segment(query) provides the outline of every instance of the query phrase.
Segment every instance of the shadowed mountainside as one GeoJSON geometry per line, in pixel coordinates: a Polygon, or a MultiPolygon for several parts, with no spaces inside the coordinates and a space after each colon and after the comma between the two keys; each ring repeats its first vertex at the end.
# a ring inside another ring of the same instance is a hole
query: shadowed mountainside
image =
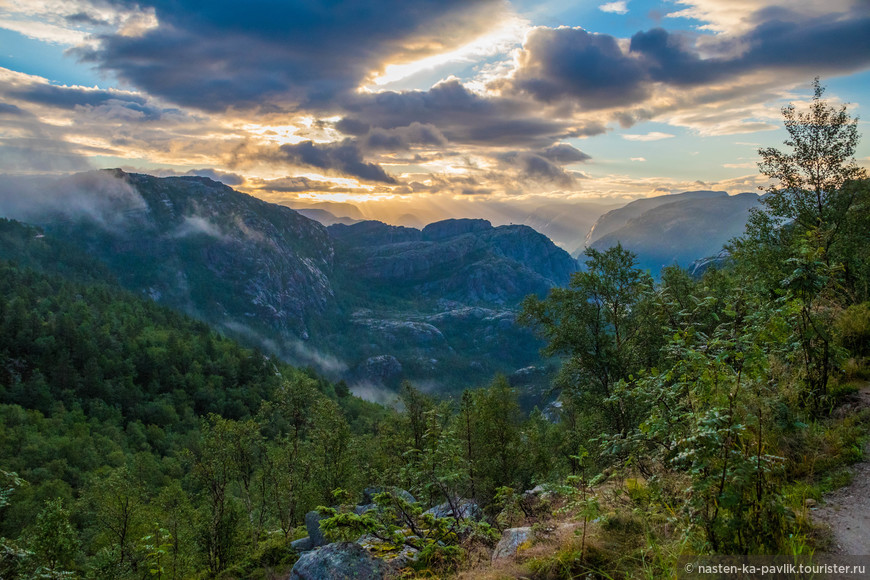
{"type": "Polygon", "coordinates": [[[639,265],[657,275],[662,267],[674,264],[687,267],[697,260],[718,254],[727,241],[743,233],[750,209],[758,206],[760,196],[751,192],[730,196],[723,192],[688,192],[688,193],[636,201],[618,210],[612,211],[602,217],[590,233],[591,248],[602,251],[619,243],[637,254],[639,265]]]}

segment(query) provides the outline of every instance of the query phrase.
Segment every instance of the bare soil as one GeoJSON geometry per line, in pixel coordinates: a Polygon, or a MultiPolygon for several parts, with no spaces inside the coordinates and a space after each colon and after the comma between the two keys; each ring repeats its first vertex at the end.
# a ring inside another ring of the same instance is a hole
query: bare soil
{"type": "MultiPolygon", "coordinates": [[[[829,552],[834,554],[851,555],[870,555],[870,460],[866,460],[853,466],[853,478],[851,484],[833,492],[824,498],[824,504],[813,510],[813,520],[827,525],[832,533],[832,540],[829,552]]],[[[865,385],[861,390],[855,403],[856,410],[863,408],[870,408],[870,385],[865,385]]],[[[865,448],[865,458],[870,458],[870,442],[865,448]]]]}

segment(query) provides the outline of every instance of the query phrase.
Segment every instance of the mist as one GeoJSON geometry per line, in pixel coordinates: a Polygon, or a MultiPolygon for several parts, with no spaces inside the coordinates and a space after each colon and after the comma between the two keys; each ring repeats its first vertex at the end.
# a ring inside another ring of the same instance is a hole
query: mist
{"type": "Polygon", "coordinates": [[[87,219],[108,227],[116,226],[123,222],[130,212],[147,211],[147,204],[135,189],[124,180],[107,171],[95,171],[58,177],[0,175],[0,216],[38,225],[54,221],[67,221],[87,219]]]}

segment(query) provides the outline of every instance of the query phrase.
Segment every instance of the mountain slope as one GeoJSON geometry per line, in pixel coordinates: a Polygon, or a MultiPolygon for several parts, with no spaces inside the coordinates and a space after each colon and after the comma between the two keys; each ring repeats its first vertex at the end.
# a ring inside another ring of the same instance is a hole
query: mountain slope
{"type": "MultiPolygon", "coordinates": [[[[619,243],[637,254],[640,266],[656,275],[663,266],[674,264],[686,267],[699,258],[716,255],[727,241],[743,233],[750,209],[758,206],[760,197],[753,193],[744,193],[732,196],[725,195],[690,197],[651,208],[632,218],[628,219],[624,225],[599,238],[590,245],[593,249],[604,250],[619,243]]],[[[607,225],[613,225],[615,220],[607,225]]]]}
{"type": "Polygon", "coordinates": [[[329,279],[334,252],[325,228],[286,207],[270,204],[203,177],[154,177],[117,170],[77,175],[70,181],[57,181],[56,204],[27,208],[24,217],[44,228],[47,234],[77,246],[107,265],[125,287],[143,292],[162,303],[222,327],[238,331],[249,325],[258,333],[266,332],[276,341],[308,337],[310,321],[321,317],[328,309],[333,293],[329,279]]]}
{"type": "MultiPolygon", "coordinates": [[[[336,293],[351,322],[334,341],[330,351],[339,351],[351,364],[355,381],[396,386],[401,378],[409,378],[439,390],[484,383],[496,372],[509,374],[532,365],[540,365],[540,343],[528,330],[515,325],[518,303],[531,292],[542,296],[553,286],[566,284],[577,264],[566,252],[527,226],[492,226],[488,221],[477,219],[450,219],[430,224],[421,230],[369,221],[348,226],[337,224],[327,228],[335,240],[336,293]],[[347,342],[348,335],[359,339],[347,342]]],[[[530,374],[542,384],[546,374],[530,374]]]]}
{"type": "Polygon", "coordinates": [[[514,305],[531,293],[544,294],[550,287],[567,284],[570,274],[577,269],[575,261],[547,238],[527,226],[518,225],[494,227],[486,220],[452,219],[427,225],[423,230],[388,225],[380,222],[363,222],[349,226],[333,225],[327,229],[339,243],[337,262],[356,278],[378,286],[398,288],[424,296],[450,299],[472,304],[514,305]]]}
{"type": "Polygon", "coordinates": [[[728,194],[723,191],[692,191],[636,200],[606,213],[598,218],[586,235],[586,247],[590,246],[599,239],[623,228],[633,219],[639,218],[644,213],[660,206],[680,201],[691,200],[698,200],[722,197],[728,194]]]}

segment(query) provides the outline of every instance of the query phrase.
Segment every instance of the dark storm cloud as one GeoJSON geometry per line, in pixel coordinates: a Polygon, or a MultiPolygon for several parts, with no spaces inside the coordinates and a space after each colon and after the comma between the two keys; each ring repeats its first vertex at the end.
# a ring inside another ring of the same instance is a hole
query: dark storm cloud
{"type": "Polygon", "coordinates": [[[558,143],[541,152],[541,156],[555,163],[564,164],[589,161],[592,157],[569,144],[565,143],[558,143]]]}
{"type": "Polygon", "coordinates": [[[571,186],[575,181],[574,175],[540,154],[526,151],[520,152],[510,152],[498,155],[497,159],[505,165],[517,171],[517,175],[520,180],[528,181],[549,182],[565,187],[571,186]]]}
{"type": "Polygon", "coordinates": [[[180,112],[175,109],[162,109],[149,104],[145,97],[125,92],[52,85],[45,83],[33,83],[24,87],[5,90],[0,86],[0,92],[7,97],[32,104],[67,110],[81,108],[101,108],[104,118],[123,116],[129,120],[131,115],[146,121],[162,120],[165,114],[176,114],[180,112]]]}
{"type": "Polygon", "coordinates": [[[391,131],[417,123],[435,128],[453,145],[487,145],[542,148],[561,138],[599,134],[605,131],[604,125],[596,122],[580,127],[569,127],[564,121],[542,118],[539,107],[518,99],[484,97],[471,92],[455,79],[437,84],[427,91],[386,92],[351,96],[341,103],[347,114],[336,126],[351,135],[380,130],[391,131]]]}
{"type": "Polygon", "coordinates": [[[642,82],[647,78],[642,64],[624,54],[614,37],[602,34],[592,34],[580,28],[537,28],[529,33],[519,57],[519,66],[510,84],[513,90],[530,95],[541,102],[552,102],[566,98],[579,99],[586,108],[602,108],[638,102],[647,96],[647,89],[642,82]]]}
{"type": "Polygon", "coordinates": [[[870,65],[870,3],[855,9],[847,20],[840,15],[829,15],[807,21],[797,14],[781,8],[759,12],[755,18],[762,23],[737,41],[740,47],[739,56],[702,59],[682,37],[660,29],[636,33],[631,40],[631,53],[643,57],[650,80],[677,85],[700,85],[730,78],[757,70],[786,69],[806,70],[811,74],[826,73],[860,69],[870,65]]]}
{"type": "Polygon", "coordinates": [[[365,162],[357,144],[349,140],[338,143],[317,144],[311,141],[306,141],[295,144],[281,145],[273,156],[298,165],[308,166],[335,172],[347,176],[355,177],[363,180],[391,184],[397,183],[396,179],[389,175],[377,164],[365,162]]]}
{"type": "Polygon", "coordinates": [[[518,66],[511,79],[494,83],[505,95],[524,94],[546,103],[570,101],[587,110],[643,103],[651,93],[653,82],[678,87],[699,87],[734,79],[744,74],[787,70],[804,71],[811,76],[859,70],[870,66],[870,3],[858,3],[849,14],[834,14],[810,19],[796,12],[782,8],[762,10],[751,16],[756,26],[741,37],[725,37],[709,42],[704,48],[717,56],[703,57],[694,43],[696,38],[682,33],[672,33],[660,28],[636,33],[631,39],[629,51],[624,52],[613,37],[573,28],[537,28],[530,32],[518,59],[518,66]]]}
{"type": "Polygon", "coordinates": [[[23,89],[17,90],[11,90],[7,92],[8,97],[16,98],[33,103],[64,109],[72,109],[78,106],[96,106],[103,105],[111,101],[116,101],[126,106],[136,106],[143,107],[147,100],[140,96],[107,91],[45,84],[40,83],[31,85],[23,89]]]}
{"type": "Polygon", "coordinates": [[[415,0],[372,0],[367,2],[294,0],[284,2],[257,0],[241,3],[235,0],[215,0],[208,2],[157,0],[142,2],[118,0],[116,4],[139,9],[154,8],[159,25],[140,36],[109,35],[103,37],[95,50],[79,50],[79,55],[142,89],[184,105],[212,111],[230,108],[256,108],[268,103],[280,108],[328,102],[338,95],[349,93],[390,58],[416,59],[453,47],[484,30],[504,7],[503,0],[415,0]]]}
{"type": "Polygon", "coordinates": [[[851,14],[817,17],[809,21],[785,10],[762,12],[759,16],[766,16],[765,21],[744,38],[751,48],[736,61],[744,68],[765,67],[812,69],[833,72],[855,70],[870,67],[870,1],[856,4],[851,14]]]}
{"type": "Polygon", "coordinates": [[[7,116],[29,116],[30,114],[23,110],[19,107],[15,105],[6,103],[0,103],[0,115],[7,116]]]}
{"type": "Polygon", "coordinates": [[[390,129],[375,128],[368,133],[363,140],[366,148],[374,150],[397,150],[406,149],[412,145],[418,145],[434,147],[442,147],[447,144],[447,140],[436,127],[432,125],[415,122],[407,126],[390,129]]]}
{"type": "Polygon", "coordinates": [[[79,12],[65,17],[66,21],[71,24],[76,25],[104,26],[111,24],[107,20],[95,17],[94,15],[83,12],[79,12]]]}

